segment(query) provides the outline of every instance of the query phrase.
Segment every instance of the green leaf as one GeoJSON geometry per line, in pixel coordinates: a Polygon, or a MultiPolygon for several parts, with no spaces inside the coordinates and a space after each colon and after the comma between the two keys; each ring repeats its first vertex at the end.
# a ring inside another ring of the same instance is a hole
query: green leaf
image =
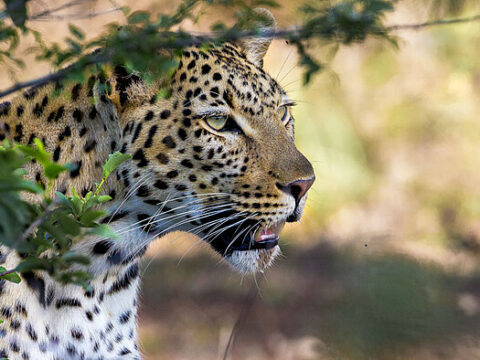
{"type": "Polygon", "coordinates": [[[136,11],[134,12],[128,16],[128,23],[131,24],[136,24],[148,21],[150,16],[149,12],[143,11],[136,11]]]}
{"type": "Polygon", "coordinates": [[[1,279],[5,279],[6,280],[17,284],[21,282],[21,278],[20,277],[16,272],[14,272],[1,276],[0,277],[1,279]]]}
{"type": "Polygon", "coordinates": [[[63,193],[57,192],[56,191],[57,201],[57,202],[66,208],[74,215],[76,210],[70,199],[66,197],[63,193]]]}
{"type": "Polygon", "coordinates": [[[64,166],[56,163],[51,163],[47,164],[44,169],[45,175],[48,179],[56,179],[63,172],[67,170],[68,169],[64,166]]]}
{"type": "Polygon", "coordinates": [[[122,6],[120,9],[125,16],[126,16],[130,13],[131,9],[130,8],[126,6],[122,6]]]}
{"type": "Polygon", "coordinates": [[[71,34],[75,37],[80,40],[82,40],[86,37],[85,36],[82,30],[74,25],[73,24],[69,24],[69,30],[71,34]]]}
{"type": "Polygon", "coordinates": [[[118,238],[118,236],[108,225],[104,224],[101,224],[89,231],[89,234],[96,235],[100,236],[104,238],[108,238],[113,239],[118,238]]]}
{"type": "Polygon", "coordinates": [[[70,235],[75,236],[79,235],[81,230],[81,224],[75,219],[71,215],[67,214],[63,211],[60,210],[55,212],[49,219],[51,222],[56,221],[55,228],[62,230],[66,234],[70,235]]]}
{"type": "Polygon", "coordinates": [[[73,196],[74,197],[80,199],[81,199],[80,195],[76,192],[75,188],[72,187],[71,189],[73,196]]]}
{"type": "Polygon", "coordinates": [[[82,200],[75,191],[76,190],[72,189],[73,195],[73,196],[68,198],[70,202],[74,209],[74,214],[78,216],[81,212],[83,204],[83,202],[82,200]]]}
{"type": "Polygon", "coordinates": [[[43,144],[39,139],[35,138],[34,141],[36,148],[24,145],[18,145],[17,148],[21,150],[24,154],[30,156],[35,159],[43,165],[48,163],[49,161],[50,163],[50,154],[47,153],[44,149],[43,144]]]}
{"type": "Polygon", "coordinates": [[[102,203],[108,202],[108,201],[112,200],[112,197],[108,195],[102,195],[97,197],[97,202],[101,204],[102,203]]]}
{"type": "Polygon", "coordinates": [[[166,99],[170,98],[172,94],[172,90],[170,89],[165,88],[161,88],[157,93],[157,98],[160,99],[166,99]]]}
{"type": "Polygon", "coordinates": [[[88,202],[88,200],[92,197],[93,193],[94,192],[90,191],[85,195],[84,199],[86,199],[84,200],[88,202]]]}
{"type": "Polygon", "coordinates": [[[43,190],[40,186],[29,181],[28,180],[18,179],[16,182],[12,183],[13,182],[2,181],[0,184],[0,192],[11,191],[25,191],[35,193],[41,193],[44,191],[43,190]]]}
{"type": "Polygon", "coordinates": [[[105,211],[97,210],[90,210],[81,215],[80,219],[79,219],[81,223],[88,227],[94,226],[95,225],[95,221],[107,213],[103,212],[105,211]]]}
{"type": "MultiPolygon", "coordinates": [[[[21,279],[19,275],[15,272],[12,272],[4,275],[0,275],[0,279],[3,279],[12,282],[16,283],[20,283],[21,281],[21,279]]],[[[0,267],[0,273],[3,273],[7,271],[4,267],[0,267]]]]}
{"type": "Polygon", "coordinates": [[[68,263],[79,263],[84,265],[88,265],[90,264],[90,260],[87,256],[81,255],[72,251],[67,251],[62,257],[63,261],[67,262],[68,263]]]}
{"type": "Polygon", "coordinates": [[[21,262],[16,268],[17,272],[23,273],[32,271],[37,270],[49,270],[48,262],[44,259],[34,258],[27,258],[27,259],[21,262]]]}
{"type": "Polygon", "coordinates": [[[103,168],[103,175],[104,179],[108,178],[111,173],[120,165],[131,158],[131,154],[125,154],[118,151],[116,151],[116,152],[110,155],[108,159],[103,168]]]}

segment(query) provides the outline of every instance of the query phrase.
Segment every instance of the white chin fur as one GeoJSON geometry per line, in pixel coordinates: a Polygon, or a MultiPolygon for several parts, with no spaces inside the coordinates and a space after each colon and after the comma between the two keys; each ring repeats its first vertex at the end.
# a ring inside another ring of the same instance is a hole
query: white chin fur
{"type": "Polygon", "coordinates": [[[241,273],[246,274],[258,272],[262,272],[272,264],[274,259],[282,252],[277,244],[274,248],[267,250],[262,249],[260,250],[235,251],[229,256],[225,257],[225,260],[237,271],[241,273]]]}

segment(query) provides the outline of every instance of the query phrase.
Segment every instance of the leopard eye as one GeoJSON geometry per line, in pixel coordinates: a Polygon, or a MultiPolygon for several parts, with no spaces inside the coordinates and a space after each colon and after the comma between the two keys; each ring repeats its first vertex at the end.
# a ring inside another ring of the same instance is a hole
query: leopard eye
{"type": "Polygon", "coordinates": [[[282,123],[287,123],[290,118],[290,110],[289,106],[285,105],[278,107],[278,112],[279,116],[281,119],[282,123]]]}
{"type": "Polygon", "coordinates": [[[210,126],[213,130],[220,131],[224,129],[227,123],[228,118],[224,116],[212,116],[205,119],[205,121],[209,127],[210,126]]]}
{"type": "Polygon", "coordinates": [[[209,127],[214,130],[218,132],[229,132],[238,134],[242,134],[243,132],[236,122],[232,116],[224,115],[212,115],[205,118],[204,120],[209,127]]]}

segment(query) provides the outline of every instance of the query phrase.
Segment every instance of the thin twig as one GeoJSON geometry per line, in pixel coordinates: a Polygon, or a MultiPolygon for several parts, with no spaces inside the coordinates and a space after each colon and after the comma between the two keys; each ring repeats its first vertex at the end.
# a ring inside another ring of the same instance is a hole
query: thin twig
{"type": "Polygon", "coordinates": [[[468,23],[473,22],[480,21],[480,14],[474,16],[462,18],[446,19],[440,19],[417,24],[408,24],[392,25],[385,28],[390,31],[407,30],[417,30],[430,27],[446,25],[457,24],[468,23]]]}
{"type": "Polygon", "coordinates": [[[59,80],[65,77],[67,71],[61,70],[60,71],[35,79],[23,82],[20,82],[5,90],[0,92],[0,98],[25,88],[37,86],[45,84],[49,82],[59,80]]]}
{"type": "Polygon", "coordinates": [[[258,292],[258,287],[256,283],[252,283],[252,284],[246,297],[243,306],[235,323],[230,334],[224,353],[223,360],[227,360],[228,356],[229,355],[234,343],[236,335],[240,332],[244,325],[249,312],[253,304],[255,299],[258,292]]]}
{"type": "MultiPolygon", "coordinates": [[[[65,78],[71,70],[71,66],[58,71],[44,76],[39,78],[23,82],[18,83],[9,88],[5,90],[0,92],[0,98],[4,97],[17,91],[30,87],[34,87],[39,86],[65,78]]],[[[85,62],[84,67],[95,64],[104,63],[110,59],[110,57],[104,56],[106,54],[102,54],[102,56],[96,55],[92,56],[89,60],[85,62]]]]}
{"type": "Polygon", "coordinates": [[[76,14],[54,15],[47,15],[33,19],[30,20],[37,21],[43,21],[60,20],[58,21],[67,20],[74,20],[89,19],[101,16],[120,11],[122,9],[120,8],[110,8],[112,9],[107,9],[102,11],[86,13],[84,14],[76,14]]]}
{"type": "MultiPolygon", "coordinates": [[[[59,6],[55,8],[42,11],[36,14],[32,15],[24,20],[35,20],[41,17],[43,17],[65,9],[81,5],[90,2],[94,2],[97,0],[73,0],[75,1],[68,2],[59,6]]],[[[10,11],[16,10],[21,6],[25,6],[24,1],[19,0],[11,6],[10,11]]],[[[0,13],[0,20],[8,16],[8,12],[6,10],[0,13]]]]}
{"type": "Polygon", "coordinates": [[[16,271],[16,269],[13,269],[5,271],[1,273],[0,272],[0,277],[2,277],[6,275],[10,274],[16,271]]]}
{"type": "Polygon", "coordinates": [[[58,203],[57,201],[54,201],[48,205],[42,215],[36,218],[23,233],[20,238],[19,242],[22,242],[26,240],[28,236],[34,232],[35,228],[36,228],[43,223],[54,209],[58,203]]]}
{"type": "Polygon", "coordinates": [[[28,18],[28,20],[35,20],[42,17],[46,16],[65,9],[85,4],[85,3],[94,2],[97,0],[74,0],[76,1],[69,2],[52,9],[42,11],[42,12],[33,15],[28,18]]]}

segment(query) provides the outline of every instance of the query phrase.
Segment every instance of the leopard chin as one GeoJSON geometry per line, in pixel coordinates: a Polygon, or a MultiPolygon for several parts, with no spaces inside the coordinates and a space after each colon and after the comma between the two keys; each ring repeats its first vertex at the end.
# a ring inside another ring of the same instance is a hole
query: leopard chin
{"type": "Polygon", "coordinates": [[[236,250],[224,258],[233,268],[233,269],[242,274],[250,274],[259,272],[263,272],[272,265],[274,261],[281,253],[280,247],[277,245],[272,248],[268,249],[238,250],[236,250]]]}

